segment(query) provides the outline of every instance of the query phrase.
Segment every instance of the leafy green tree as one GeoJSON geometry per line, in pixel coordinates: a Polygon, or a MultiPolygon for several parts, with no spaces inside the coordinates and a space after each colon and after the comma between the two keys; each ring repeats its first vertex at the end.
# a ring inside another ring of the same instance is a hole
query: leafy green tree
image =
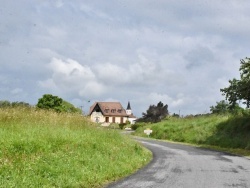
{"type": "Polygon", "coordinates": [[[226,99],[229,101],[230,107],[228,108],[232,109],[234,108],[237,103],[237,102],[239,99],[238,92],[239,80],[237,80],[234,78],[233,80],[229,80],[229,85],[230,83],[229,87],[222,89],[221,88],[221,93],[222,91],[224,96],[225,94],[226,99]]]}
{"type": "Polygon", "coordinates": [[[240,80],[238,80],[234,78],[233,80],[229,80],[229,86],[220,90],[229,102],[231,110],[232,109],[236,106],[237,102],[237,101],[241,100],[247,107],[248,109],[250,106],[250,58],[246,58],[245,60],[240,60],[241,64],[239,71],[240,71],[240,80]]]}
{"type": "Polygon", "coordinates": [[[79,108],[77,108],[72,104],[68,102],[63,100],[61,108],[61,110],[65,112],[78,113],[82,113],[82,110],[79,108]]]}
{"type": "Polygon", "coordinates": [[[0,101],[0,106],[1,108],[6,107],[10,107],[11,106],[11,102],[10,102],[6,100],[2,100],[4,101],[0,101]]]}
{"type": "Polygon", "coordinates": [[[57,96],[54,96],[50,94],[44,94],[42,98],[38,99],[38,102],[36,106],[39,108],[46,109],[53,109],[59,112],[63,111],[62,110],[62,106],[63,100],[57,96]]]}
{"type": "Polygon", "coordinates": [[[25,102],[20,102],[16,101],[18,102],[12,102],[11,105],[13,107],[30,107],[30,104],[25,102]]]}
{"type": "Polygon", "coordinates": [[[150,105],[147,111],[145,112],[147,113],[142,113],[142,118],[141,118],[137,121],[142,122],[154,122],[152,123],[158,122],[165,118],[169,113],[168,111],[168,107],[167,103],[165,106],[161,101],[156,105],[150,105]]]}
{"type": "Polygon", "coordinates": [[[52,109],[57,111],[58,112],[64,112],[77,113],[81,113],[81,109],[77,108],[74,107],[74,105],[68,102],[63,100],[64,99],[57,97],[59,96],[54,96],[50,94],[46,94],[41,98],[39,99],[37,105],[35,105],[39,108],[46,109],[52,109]]]}
{"type": "Polygon", "coordinates": [[[0,101],[0,108],[7,107],[30,107],[30,104],[25,102],[21,102],[15,101],[17,102],[10,102],[6,100],[2,100],[4,101],[0,101]]]}
{"type": "Polygon", "coordinates": [[[173,113],[172,117],[176,117],[179,118],[181,116],[179,114],[173,113]]]}
{"type": "Polygon", "coordinates": [[[247,113],[246,109],[245,111],[242,107],[241,108],[237,102],[233,107],[228,103],[228,101],[223,100],[219,102],[215,102],[218,103],[214,106],[211,106],[210,109],[211,113],[214,114],[220,114],[231,113],[236,115],[237,114],[243,114],[247,113]]]}
{"type": "Polygon", "coordinates": [[[229,108],[230,106],[228,102],[224,100],[223,100],[219,102],[215,102],[218,103],[214,106],[211,106],[210,109],[211,113],[218,114],[223,114],[229,112],[229,108]]]}

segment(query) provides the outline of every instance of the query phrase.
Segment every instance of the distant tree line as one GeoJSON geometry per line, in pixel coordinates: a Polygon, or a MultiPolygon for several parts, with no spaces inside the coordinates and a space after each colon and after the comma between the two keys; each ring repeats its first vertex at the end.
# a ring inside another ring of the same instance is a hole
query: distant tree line
{"type": "MultiPolygon", "coordinates": [[[[45,94],[40,98],[39,97],[38,102],[35,107],[37,108],[49,110],[53,110],[57,112],[63,112],[78,113],[82,113],[81,109],[79,108],[74,107],[74,105],[68,102],[57,96],[56,96],[49,94],[45,94]]],[[[2,100],[1,102],[0,100],[0,108],[13,107],[32,107],[29,103],[23,102],[10,102],[6,100],[2,100]]]]}
{"type": "Polygon", "coordinates": [[[29,107],[32,106],[28,103],[24,102],[12,102],[5,100],[1,100],[0,103],[0,108],[11,107],[29,107]]]}

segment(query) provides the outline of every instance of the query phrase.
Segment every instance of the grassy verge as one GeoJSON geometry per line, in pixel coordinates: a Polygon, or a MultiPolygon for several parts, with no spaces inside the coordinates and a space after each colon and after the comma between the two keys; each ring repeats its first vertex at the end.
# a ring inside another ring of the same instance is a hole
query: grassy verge
{"type": "Polygon", "coordinates": [[[248,116],[212,115],[208,116],[202,116],[187,118],[171,118],[162,122],[154,124],[149,124],[142,126],[136,130],[135,135],[142,136],[146,135],[142,132],[146,128],[150,128],[154,131],[150,136],[157,139],[161,139],[173,141],[178,142],[183,142],[202,146],[211,148],[230,152],[247,156],[250,156],[250,117],[248,116]]]}
{"type": "Polygon", "coordinates": [[[150,152],[144,149],[137,143],[113,130],[105,130],[90,124],[85,118],[80,115],[75,114],[57,113],[45,111],[38,111],[32,108],[28,109],[20,108],[12,108],[8,109],[0,109],[0,187],[99,187],[106,183],[127,175],[144,165],[150,160],[151,156],[150,152]]]}

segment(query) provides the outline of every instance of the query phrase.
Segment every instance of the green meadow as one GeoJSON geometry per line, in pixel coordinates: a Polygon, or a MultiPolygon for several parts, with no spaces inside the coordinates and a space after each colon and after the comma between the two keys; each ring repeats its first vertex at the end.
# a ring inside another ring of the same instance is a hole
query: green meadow
{"type": "Polygon", "coordinates": [[[151,138],[166,140],[170,141],[188,143],[198,145],[230,152],[234,153],[239,154],[250,156],[250,115],[229,115],[205,115],[194,117],[178,118],[170,117],[162,122],[151,124],[146,124],[141,123],[135,133],[135,135],[140,136],[145,136],[143,131],[147,128],[154,130],[150,136],[151,138]]]}
{"type": "Polygon", "coordinates": [[[113,181],[130,174],[149,162],[151,158],[151,153],[139,144],[116,131],[111,129],[103,129],[89,122],[86,118],[79,114],[61,113],[57,113],[52,111],[38,110],[34,108],[0,108],[0,187],[83,187],[101,187],[107,183],[113,181]]]}

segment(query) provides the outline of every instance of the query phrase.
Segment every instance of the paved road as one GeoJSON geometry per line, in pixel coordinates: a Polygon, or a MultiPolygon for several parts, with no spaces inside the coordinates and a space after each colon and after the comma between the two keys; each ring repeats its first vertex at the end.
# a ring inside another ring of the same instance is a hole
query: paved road
{"type": "Polygon", "coordinates": [[[108,188],[181,188],[223,188],[225,187],[250,188],[250,160],[246,158],[220,152],[183,145],[152,140],[138,138],[138,141],[152,151],[154,157],[150,164],[136,173],[118,182],[109,185],[108,188]]]}

